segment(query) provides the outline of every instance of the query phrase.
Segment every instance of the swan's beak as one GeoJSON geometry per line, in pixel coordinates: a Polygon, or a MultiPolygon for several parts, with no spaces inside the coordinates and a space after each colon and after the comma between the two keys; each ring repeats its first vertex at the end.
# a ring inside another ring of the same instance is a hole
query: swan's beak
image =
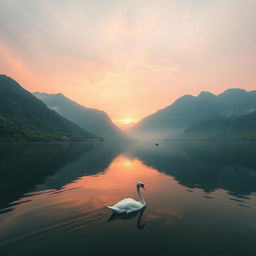
{"type": "Polygon", "coordinates": [[[145,187],[141,187],[145,190],[147,189],[145,187]]]}

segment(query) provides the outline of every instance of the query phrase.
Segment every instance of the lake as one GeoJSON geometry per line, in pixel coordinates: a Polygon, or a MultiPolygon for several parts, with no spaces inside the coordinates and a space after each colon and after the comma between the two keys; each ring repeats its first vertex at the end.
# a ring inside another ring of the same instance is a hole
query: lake
{"type": "Polygon", "coordinates": [[[64,143],[0,144],[0,255],[133,255],[170,255],[245,256],[254,255],[256,250],[256,143],[178,142],[160,143],[159,147],[153,143],[104,143],[100,144],[64,143]],[[137,198],[135,187],[137,181],[144,182],[146,190],[141,191],[148,205],[144,210],[130,215],[113,215],[106,206],[111,205],[124,198],[129,197],[137,198]]]}

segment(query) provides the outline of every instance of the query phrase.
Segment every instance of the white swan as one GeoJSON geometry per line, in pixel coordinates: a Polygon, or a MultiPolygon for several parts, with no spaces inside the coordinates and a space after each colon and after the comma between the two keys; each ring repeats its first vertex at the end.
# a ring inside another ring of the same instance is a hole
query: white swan
{"type": "Polygon", "coordinates": [[[141,182],[139,182],[136,184],[137,192],[140,202],[135,200],[131,198],[127,198],[120,201],[114,205],[112,206],[107,206],[109,209],[118,214],[125,213],[130,214],[128,213],[134,212],[140,210],[146,206],[146,203],[141,194],[140,189],[141,188],[145,189],[144,184],[141,182]]]}

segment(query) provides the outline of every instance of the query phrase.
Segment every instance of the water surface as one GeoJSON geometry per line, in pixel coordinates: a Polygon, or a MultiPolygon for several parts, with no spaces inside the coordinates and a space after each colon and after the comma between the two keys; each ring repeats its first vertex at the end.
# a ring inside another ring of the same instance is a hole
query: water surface
{"type": "Polygon", "coordinates": [[[4,144],[0,146],[0,252],[4,255],[158,255],[254,255],[256,248],[256,143],[198,143],[162,143],[158,146],[148,143],[119,144],[115,143],[92,144],[74,143],[4,144]],[[147,205],[146,210],[129,215],[115,216],[105,207],[127,197],[136,197],[135,183],[142,180],[147,188],[143,192],[147,205]]]}

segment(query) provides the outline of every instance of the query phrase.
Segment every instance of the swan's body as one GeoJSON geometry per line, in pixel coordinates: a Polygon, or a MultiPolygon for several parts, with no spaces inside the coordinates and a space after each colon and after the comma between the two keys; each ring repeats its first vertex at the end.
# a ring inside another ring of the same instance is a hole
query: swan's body
{"type": "Polygon", "coordinates": [[[125,213],[130,213],[134,211],[137,211],[143,208],[145,205],[140,202],[137,201],[131,198],[127,198],[120,201],[119,202],[112,206],[107,206],[108,208],[117,213],[122,213],[127,212],[125,213]]]}
{"type": "Polygon", "coordinates": [[[107,206],[108,208],[114,212],[119,214],[123,213],[127,213],[128,214],[132,212],[138,211],[145,207],[146,205],[146,203],[141,194],[140,190],[141,186],[144,190],[144,184],[140,182],[136,184],[137,189],[137,193],[140,201],[137,201],[131,198],[127,198],[120,201],[114,205],[112,206],[107,206]]]}

